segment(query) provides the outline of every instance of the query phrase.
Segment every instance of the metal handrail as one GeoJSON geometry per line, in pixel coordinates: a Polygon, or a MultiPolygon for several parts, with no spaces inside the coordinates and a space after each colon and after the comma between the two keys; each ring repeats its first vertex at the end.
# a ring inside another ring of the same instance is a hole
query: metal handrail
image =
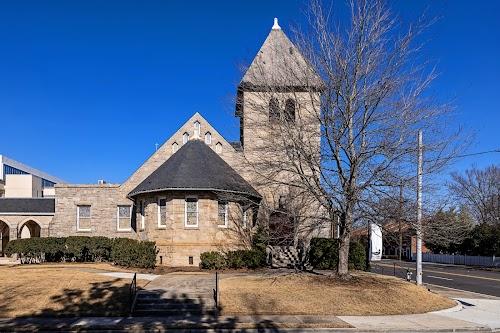
{"type": "Polygon", "coordinates": [[[137,291],[137,273],[134,273],[129,289],[129,302],[130,312],[134,311],[133,310],[133,305],[137,291]]]}
{"type": "Polygon", "coordinates": [[[218,273],[216,270],[215,275],[215,289],[213,289],[213,296],[215,303],[215,307],[217,311],[219,308],[219,280],[218,273]]]}

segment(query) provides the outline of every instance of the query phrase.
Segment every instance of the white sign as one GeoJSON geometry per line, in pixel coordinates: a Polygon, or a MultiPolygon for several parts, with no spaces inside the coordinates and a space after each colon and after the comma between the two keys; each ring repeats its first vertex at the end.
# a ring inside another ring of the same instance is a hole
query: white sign
{"type": "Polygon", "coordinates": [[[369,260],[372,261],[380,261],[382,257],[382,230],[380,226],[374,223],[370,223],[370,256],[369,260]]]}

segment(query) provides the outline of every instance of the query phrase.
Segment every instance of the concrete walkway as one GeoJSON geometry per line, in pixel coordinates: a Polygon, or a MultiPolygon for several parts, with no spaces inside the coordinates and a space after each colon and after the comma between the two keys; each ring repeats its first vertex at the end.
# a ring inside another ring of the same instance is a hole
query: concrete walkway
{"type": "MultiPolygon", "coordinates": [[[[102,273],[96,273],[99,275],[123,279],[132,279],[134,275],[134,273],[122,272],[106,272],[102,273]]],[[[152,281],[159,277],[160,277],[160,275],[150,274],[142,274],[138,273],[135,277],[140,280],[145,280],[152,281]]]]}
{"type": "Polygon", "coordinates": [[[164,316],[162,317],[175,316],[181,314],[188,318],[216,314],[216,309],[213,294],[213,290],[215,287],[215,275],[207,273],[185,273],[180,272],[162,275],[154,279],[138,292],[133,312],[133,316],[164,316]]]}

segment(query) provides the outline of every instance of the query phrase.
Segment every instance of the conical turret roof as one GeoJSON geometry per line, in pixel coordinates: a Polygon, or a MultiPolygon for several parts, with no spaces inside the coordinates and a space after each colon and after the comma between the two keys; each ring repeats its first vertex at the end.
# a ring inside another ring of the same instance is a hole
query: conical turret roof
{"type": "Polygon", "coordinates": [[[259,199],[261,198],[260,194],[215,152],[201,140],[192,140],[184,144],[180,149],[161,165],[134,189],[130,192],[128,196],[133,197],[139,194],[166,191],[184,190],[191,191],[206,191],[225,192],[248,197],[259,199]]]}

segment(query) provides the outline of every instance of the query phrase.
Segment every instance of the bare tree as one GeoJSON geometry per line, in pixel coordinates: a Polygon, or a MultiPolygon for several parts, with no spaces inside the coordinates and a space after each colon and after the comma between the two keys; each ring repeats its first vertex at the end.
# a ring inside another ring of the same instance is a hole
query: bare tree
{"type": "Polygon", "coordinates": [[[416,38],[429,26],[420,21],[403,29],[384,1],[351,1],[350,6],[350,23],[346,26],[332,24],[330,15],[321,2],[312,0],[309,14],[310,32],[297,32],[297,46],[304,58],[294,55],[297,50],[291,47],[285,56],[277,48],[276,55],[251,73],[266,83],[252,89],[253,98],[245,97],[245,107],[254,111],[252,115],[245,114],[245,125],[255,138],[255,146],[245,146],[245,156],[261,185],[277,193],[284,188],[293,189],[294,198],[311,198],[316,204],[302,216],[305,225],[312,226],[311,220],[323,221],[321,216],[333,221],[340,215],[339,255],[338,274],[347,277],[349,245],[353,225],[365,218],[372,205],[384,196],[388,196],[403,182],[407,186],[415,181],[416,138],[418,129],[425,129],[426,173],[435,172],[445,165],[455,152],[453,143],[456,136],[446,125],[451,108],[429,98],[428,89],[436,76],[435,71],[418,57],[421,45],[416,44],[416,38]],[[270,61],[275,65],[269,74],[270,61]]]}
{"type": "Polygon", "coordinates": [[[452,173],[452,180],[448,186],[451,193],[462,203],[467,206],[474,218],[476,223],[481,223],[496,224],[500,223],[500,166],[493,165],[481,170],[474,167],[470,169],[466,170],[464,174],[456,173],[452,173]]]}
{"type": "Polygon", "coordinates": [[[462,243],[470,234],[473,227],[471,217],[465,207],[463,207],[459,210],[453,208],[446,210],[440,210],[431,216],[427,217],[424,222],[424,232],[426,235],[426,246],[433,251],[443,251],[449,253],[450,249],[457,245],[462,243]]]}

